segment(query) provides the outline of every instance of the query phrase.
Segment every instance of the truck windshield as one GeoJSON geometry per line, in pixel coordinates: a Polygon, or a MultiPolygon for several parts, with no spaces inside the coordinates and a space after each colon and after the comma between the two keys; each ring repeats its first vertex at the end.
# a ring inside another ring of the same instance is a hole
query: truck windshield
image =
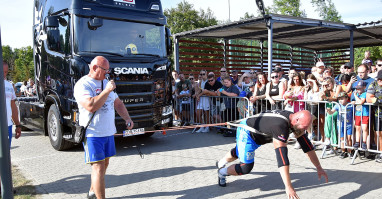
{"type": "Polygon", "coordinates": [[[90,18],[75,17],[74,26],[74,49],[76,53],[86,52],[84,53],[92,52],[96,52],[100,53],[103,52],[110,55],[133,56],[153,56],[166,57],[165,33],[165,27],[151,24],[138,23],[103,19],[103,23],[101,27],[95,28],[91,28],[88,24],[90,18]]]}

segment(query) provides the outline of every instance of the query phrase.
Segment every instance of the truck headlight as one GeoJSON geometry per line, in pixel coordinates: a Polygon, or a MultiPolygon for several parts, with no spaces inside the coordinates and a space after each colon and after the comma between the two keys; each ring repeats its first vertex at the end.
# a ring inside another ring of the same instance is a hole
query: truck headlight
{"type": "Polygon", "coordinates": [[[171,106],[167,106],[163,107],[162,112],[162,116],[166,116],[172,114],[172,106],[170,105],[171,106]]]}

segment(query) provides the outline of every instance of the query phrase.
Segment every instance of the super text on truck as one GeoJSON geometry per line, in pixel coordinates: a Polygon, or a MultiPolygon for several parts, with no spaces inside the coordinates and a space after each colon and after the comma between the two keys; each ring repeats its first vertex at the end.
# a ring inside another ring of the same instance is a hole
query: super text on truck
{"type": "MultiPolygon", "coordinates": [[[[166,20],[159,0],[42,0],[34,0],[33,39],[35,78],[37,89],[37,96],[33,98],[19,98],[20,119],[23,126],[34,130],[39,129],[50,138],[51,145],[57,150],[64,150],[74,146],[73,137],[78,114],[77,105],[73,95],[73,89],[76,81],[89,72],[89,64],[94,57],[100,55],[105,57],[110,61],[111,77],[117,84],[116,92],[127,108],[135,125],[134,134],[150,131],[142,136],[151,136],[153,130],[166,128],[172,124],[170,64],[168,57],[171,50],[170,30],[165,28],[166,20]]],[[[119,134],[127,129],[121,117],[116,117],[116,126],[119,134]]]]}

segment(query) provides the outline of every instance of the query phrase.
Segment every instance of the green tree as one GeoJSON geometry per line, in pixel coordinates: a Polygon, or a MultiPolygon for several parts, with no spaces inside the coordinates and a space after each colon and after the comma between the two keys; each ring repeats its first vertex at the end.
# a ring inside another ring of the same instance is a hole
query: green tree
{"type": "Polygon", "coordinates": [[[323,20],[335,22],[342,22],[342,19],[333,2],[331,1],[333,0],[312,0],[311,3],[316,7],[316,11],[320,14],[319,15],[323,20]]]}
{"type": "Polygon", "coordinates": [[[16,54],[15,65],[14,69],[12,73],[12,78],[13,82],[24,81],[30,78],[34,77],[34,70],[33,55],[33,51],[31,47],[27,46],[28,47],[23,47],[19,49],[15,49],[14,53],[16,54]]]}
{"type": "Polygon", "coordinates": [[[2,52],[3,60],[8,63],[9,67],[9,71],[8,75],[9,77],[12,76],[13,71],[14,67],[14,63],[16,56],[12,49],[9,45],[5,46],[2,46],[2,52]]]}
{"type": "MultiPolygon", "coordinates": [[[[201,9],[200,11],[195,10],[193,4],[191,4],[186,1],[181,1],[175,8],[165,9],[164,14],[167,18],[167,25],[171,32],[173,34],[205,27],[216,25],[218,24],[218,22],[212,11],[209,8],[205,11],[201,9]]],[[[182,43],[182,46],[196,47],[196,44],[182,43]]],[[[215,39],[210,39],[208,40],[202,40],[205,41],[218,41],[215,39]]],[[[201,63],[203,61],[198,60],[193,61],[201,63]]],[[[172,56],[170,59],[173,64],[174,62],[172,56]]],[[[193,40],[200,41],[197,39],[191,39],[193,40]]],[[[210,52],[204,52],[207,53],[213,53],[212,51],[210,52]]],[[[191,57],[186,55],[183,57],[191,57]]]]}
{"type": "Polygon", "coordinates": [[[271,10],[271,12],[280,14],[285,15],[293,16],[298,17],[306,17],[306,15],[305,10],[300,10],[300,6],[301,6],[300,0],[274,0],[273,3],[273,7],[269,10],[271,10]]]}
{"type": "Polygon", "coordinates": [[[208,7],[207,11],[201,10],[199,11],[195,10],[193,4],[188,3],[187,1],[183,1],[178,4],[176,8],[165,9],[164,13],[167,19],[168,26],[173,34],[177,33],[205,27],[209,26],[216,25],[218,22],[212,11],[208,7]]]}

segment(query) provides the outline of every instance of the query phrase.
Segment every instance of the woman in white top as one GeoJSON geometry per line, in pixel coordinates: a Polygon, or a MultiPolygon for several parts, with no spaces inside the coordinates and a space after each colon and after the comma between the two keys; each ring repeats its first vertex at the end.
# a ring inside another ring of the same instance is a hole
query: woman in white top
{"type": "MultiPolygon", "coordinates": [[[[318,108],[318,103],[313,101],[319,101],[319,88],[318,83],[316,78],[313,74],[309,74],[307,77],[305,89],[304,99],[308,101],[307,104],[307,110],[311,112],[313,116],[313,123],[312,125],[315,132],[318,133],[317,128],[318,108]]],[[[309,134],[308,136],[311,141],[313,138],[313,134],[312,128],[307,129],[307,130],[309,134]]]]}

